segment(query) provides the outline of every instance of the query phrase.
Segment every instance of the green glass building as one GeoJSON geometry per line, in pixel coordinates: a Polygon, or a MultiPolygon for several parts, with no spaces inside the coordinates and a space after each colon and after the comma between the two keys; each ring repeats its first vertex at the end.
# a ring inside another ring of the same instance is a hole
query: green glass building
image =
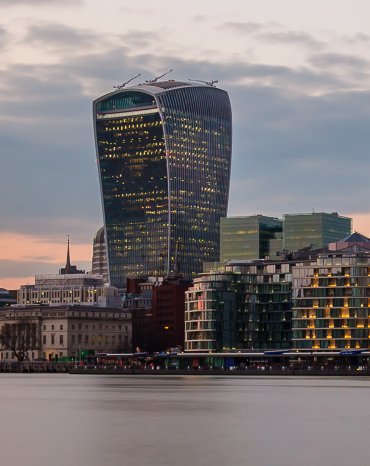
{"type": "Polygon", "coordinates": [[[337,241],[351,234],[352,228],[352,219],[347,217],[339,216],[337,212],[329,213],[317,213],[292,214],[285,214],[283,217],[283,249],[286,251],[297,251],[300,249],[311,247],[313,249],[325,248],[329,243],[337,241]]]}
{"type": "Polygon", "coordinates": [[[221,218],[220,239],[220,261],[235,260],[249,260],[262,259],[270,255],[270,241],[276,238],[277,234],[282,232],[282,221],[276,218],[261,215],[221,218]]]}

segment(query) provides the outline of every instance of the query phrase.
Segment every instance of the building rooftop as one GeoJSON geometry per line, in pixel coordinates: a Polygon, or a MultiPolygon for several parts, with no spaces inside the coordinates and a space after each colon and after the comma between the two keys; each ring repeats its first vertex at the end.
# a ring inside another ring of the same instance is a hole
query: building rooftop
{"type": "Polygon", "coordinates": [[[357,242],[362,243],[364,242],[365,243],[369,242],[370,244],[370,238],[369,238],[362,234],[357,232],[355,232],[341,240],[340,241],[342,242],[353,243],[357,242]]]}
{"type": "Polygon", "coordinates": [[[186,82],[171,80],[167,80],[169,81],[155,82],[146,82],[145,85],[153,86],[158,87],[164,89],[169,89],[179,87],[187,86],[191,86],[191,82],[186,82]]]}
{"type": "Polygon", "coordinates": [[[104,226],[102,226],[97,232],[94,238],[93,243],[96,244],[104,244],[105,242],[105,233],[104,226]]]}

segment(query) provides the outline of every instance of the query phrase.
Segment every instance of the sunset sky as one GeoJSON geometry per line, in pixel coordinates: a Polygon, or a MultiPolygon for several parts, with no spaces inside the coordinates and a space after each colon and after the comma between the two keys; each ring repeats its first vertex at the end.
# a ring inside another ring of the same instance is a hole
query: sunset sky
{"type": "Polygon", "coordinates": [[[71,239],[72,262],[85,270],[91,269],[92,238],[102,223],[101,205],[92,126],[92,100],[141,72],[143,80],[153,78],[172,68],[171,79],[219,80],[219,86],[229,92],[233,109],[233,159],[229,215],[250,215],[258,213],[280,217],[285,213],[333,211],[353,217],[355,230],[370,236],[370,32],[369,28],[370,4],[367,0],[313,0],[309,1],[285,0],[237,0],[226,2],[188,0],[184,2],[163,1],[83,0],[0,0],[0,122],[1,160],[0,179],[1,205],[0,228],[0,287],[12,289],[24,283],[33,283],[34,274],[56,273],[65,261],[67,234],[71,239]]]}

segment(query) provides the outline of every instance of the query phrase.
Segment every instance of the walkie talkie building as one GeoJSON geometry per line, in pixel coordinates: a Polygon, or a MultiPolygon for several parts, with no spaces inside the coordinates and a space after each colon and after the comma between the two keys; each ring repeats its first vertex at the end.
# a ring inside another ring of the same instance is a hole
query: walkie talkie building
{"type": "Polygon", "coordinates": [[[95,136],[106,235],[110,281],[112,285],[124,288],[126,277],[180,273],[189,278],[202,271],[202,262],[219,260],[219,229],[220,217],[226,216],[227,210],[231,162],[231,139],[232,125],[230,101],[226,92],[211,85],[171,81],[147,83],[117,90],[95,100],[93,105],[95,136]]]}

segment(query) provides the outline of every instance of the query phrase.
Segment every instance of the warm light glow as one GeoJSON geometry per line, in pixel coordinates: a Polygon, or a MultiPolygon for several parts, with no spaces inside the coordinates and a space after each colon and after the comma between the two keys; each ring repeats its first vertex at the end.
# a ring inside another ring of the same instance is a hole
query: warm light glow
{"type": "MultiPolygon", "coordinates": [[[[23,263],[32,267],[33,275],[27,275],[14,277],[10,275],[0,278],[0,287],[8,289],[18,289],[21,284],[34,284],[34,275],[44,273],[46,266],[50,265],[50,273],[58,273],[59,269],[65,265],[66,257],[66,239],[61,234],[61,238],[41,238],[36,236],[17,233],[8,231],[9,232],[0,232],[0,261],[11,261],[18,264],[21,271],[23,263]],[[41,273],[38,267],[43,267],[41,273]]],[[[72,243],[71,248],[71,258],[73,263],[78,265],[82,262],[91,261],[92,253],[92,240],[91,243],[82,244],[72,243]]],[[[2,273],[6,275],[6,269],[2,273]]]]}

